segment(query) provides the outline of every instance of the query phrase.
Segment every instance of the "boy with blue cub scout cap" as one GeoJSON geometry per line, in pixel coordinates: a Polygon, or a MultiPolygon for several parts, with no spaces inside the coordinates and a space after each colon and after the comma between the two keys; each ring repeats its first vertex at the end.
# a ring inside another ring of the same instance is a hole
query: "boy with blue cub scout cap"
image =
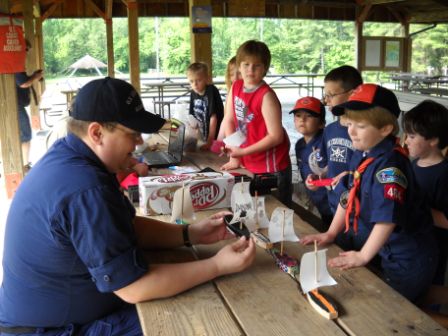
{"type": "Polygon", "coordinates": [[[171,248],[198,243],[207,244],[231,237],[223,222],[224,211],[191,226],[180,226],[137,216],[132,205],[121,191],[115,173],[130,167],[135,146],[142,143],[141,133],[156,133],[166,121],[144,110],[141,99],[133,87],[125,81],[106,77],[87,84],[78,92],[68,124],[69,134],[55,143],[24,179],[14,196],[7,219],[3,262],[4,270],[3,284],[0,290],[0,333],[35,335],[142,335],[141,329],[134,304],[142,301],[171,296],[218,276],[243,270],[251,264],[256,253],[253,242],[242,239],[224,247],[212,258],[187,263],[167,264],[148,264],[142,253],[143,248],[171,248]]]}
{"type": "Polygon", "coordinates": [[[322,234],[306,236],[301,240],[306,245],[316,240],[321,244],[332,242],[338,234],[347,234],[364,241],[361,250],[342,252],[339,256],[329,260],[329,266],[345,269],[366,265],[377,253],[381,259],[382,273],[383,278],[388,284],[410,300],[414,301],[426,292],[433,278],[437,262],[437,254],[436,245],[431,230],[431,219],[429,210],[420,193],[407,154],[397,142],[399,107],[397,99],[393,92],[383,87],[373,84],[362,84],[352,93],[347,102],[334,107],[332,112],[338,115],[345,113],[349,134],[355,149],[350,165],[349,192],[342,195],[336,214],[328,231],[322,234]],[[362,232],[359,237],[356,232],[362,232]]]}
{"type": "MultiPolygon", "coordinates": [[[[313,97],[304,97],[297,100],[293,110],[289,113],[294,115],[294,124],[296,129],[303,137],[298,140],[295,146],[295,151],[298,168],[302,181],[306,180],[308,176],[313,175],[313,176],[320,175],[316,178],[322,177],[318,162],[322,159],[320,155],[319,148],[321,144],[323,131],[325,124],[325,107],[319,100],[313,97]]],[[[326,188],[319,188],[315,190],[306,189],[306,193],[317,208],[327,229],[333,217],[328,201],[326,188]]]]}

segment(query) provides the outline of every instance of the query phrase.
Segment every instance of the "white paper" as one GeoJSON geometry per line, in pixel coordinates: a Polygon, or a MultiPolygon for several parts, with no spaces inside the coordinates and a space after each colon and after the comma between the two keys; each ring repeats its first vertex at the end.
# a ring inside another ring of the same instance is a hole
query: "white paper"
{"type": "Polygon", "coordinates": [[[289,241],[296,242],[300,240],[295,233],[293,223],[293,210],[281,207],[277,207],[273,212],[270,220],[268,233],[269,235],[269,240],[273,243],[283,241],[289,241]]]}
{"type": "Polygon", "coordinates": [[[232,212],[236,213],[242,210],[254,210],[254,206],[250,192],[250,182],[239,182],[234,185],[232,190],[231,197],[231,206],[232,212]]]}
{"type": "Polygon", "coordinates": [[[309,252],[302,255],[300,266],[300,276],[299,278],[302,289],[305,294],[314,289],[325,286],[332,286],[338,283],[332,278],[327,269],[326,254],[327,249],[317,251],[317,258],[315,252],[309,252]],[[318,263],[317,268],[317,275],[316,272],[316,258],[318,263]]]}
{"type": "Polygon", "coordinates": [[[181,220],[186,222],[190,222],[195,219],[190,191],[190,186],[186,186],[180,188],[175,191],[173,198],[172,211],[171,222],[174,223],[178,220],[181,220]]]}
{"type": "Polygon", "coordinates": [[[255,221],[259,223],[258,224],[259,228],[268,228],[269,226],[269,220],[266,213],[265,204],[265,196],[257,197],[257,201],[255,201],[256,197],[252,197],[255,209],[255,221]]]}
{"type": "Polygon", "coordinates": [[[223,139],[223,141],[227,146],[231,146],[238,147],[242,145],[246,140],[246,137],[241,131],[240,129],[229,136],[223,139]]]}

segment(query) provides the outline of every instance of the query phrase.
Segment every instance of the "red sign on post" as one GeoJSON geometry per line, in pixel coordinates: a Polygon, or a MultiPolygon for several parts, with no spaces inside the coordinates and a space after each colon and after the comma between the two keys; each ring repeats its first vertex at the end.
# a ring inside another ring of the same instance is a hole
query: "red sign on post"
{"type": "Polygon", "coordinates": [[[22,18],[0,14],[0,72],[1,74],[22,72],[25,71],[26,49],[25,41],[23,31],[23,22],[22,18]]]}

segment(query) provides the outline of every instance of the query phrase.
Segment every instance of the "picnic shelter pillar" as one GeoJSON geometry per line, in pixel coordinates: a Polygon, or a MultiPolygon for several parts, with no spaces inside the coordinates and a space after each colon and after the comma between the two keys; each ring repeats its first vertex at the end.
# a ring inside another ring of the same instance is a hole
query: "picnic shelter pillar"
{"type": "MultiPolygon", "coordinates": [[[[21,146],[19,134],[19,129],[17,107],[17,97],[14,74],[0,74],[0,136],[2,156],[4,171],[7,197],[12,198],[16,190],[23,179],[24,174],[22,160],[21,146]]],[[[0,0],[0,12],[8,14],[10,11],[10,0],[0,0]]]]}

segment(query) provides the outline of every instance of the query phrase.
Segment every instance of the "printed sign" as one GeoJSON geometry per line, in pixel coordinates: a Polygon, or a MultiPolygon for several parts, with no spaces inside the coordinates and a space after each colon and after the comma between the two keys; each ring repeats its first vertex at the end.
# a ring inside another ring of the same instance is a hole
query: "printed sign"
{"type": "Polygon", "coordinates": [[[23,31],[23,21],[21,18],[0,14],[0,73],[5,74],[10,73],[25,72],[26,49],[23,31]]]}

